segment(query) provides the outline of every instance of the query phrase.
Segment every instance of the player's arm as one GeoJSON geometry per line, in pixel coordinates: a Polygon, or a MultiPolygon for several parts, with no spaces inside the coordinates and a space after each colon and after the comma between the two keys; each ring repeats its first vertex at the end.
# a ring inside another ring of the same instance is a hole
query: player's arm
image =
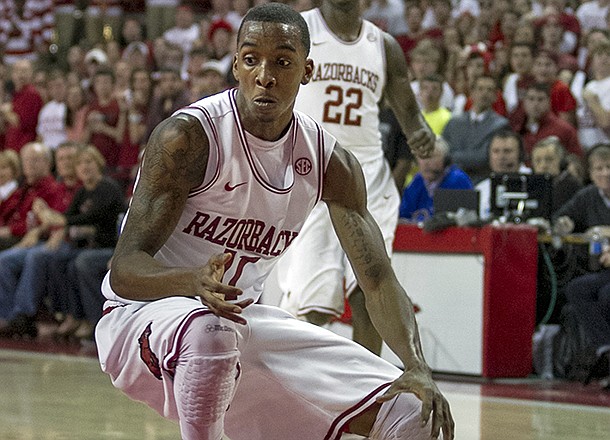
{"type": "Polygon", "coordinates": [[[384,41],[386,57],[386,70],[387,80],[384,92],[385,98],[395,115],[408,141],[409,147],[417,157],[429,157],[434,148],[435,136],[423,117],[411,87],[406,60],[403,52],[399,44],[390,34],[384,33],[384,41]]]}
{"type": "Polygon", "coordinates": [[[423,402],[422,419],[428,421],[432,412],[432,434],[438,436],[439,430],[443,429],[446,440],[453,438],[453,423],[448,404],[432,380],[431,371],[424,359],[412,303],[397,279],[391,266],[382,235],[375,221],[366,208],[366,192],[364,178],[360,167],[355,157],[340,147],[336,147],[331,157],[324,179],[323,199],[328,205],[333,226],[354,270],[359,285],[364,292],[367,310],[375,327],[391,349],[399,356],[405,367],[405,371],[401,377],[395,381],[380,400],[388,400],[403,392],[413,393],[423,402]]]}
{"type": "Polygon", "coordinates": [[[152,258],[172,233],[181,215],[190,190],[203,182],[209,151],[209,142],[198,120],[188,115],[177,115],[162,122],[153,132],[148,143],[140,173],[139,181],[135,190],[125,225],[116,247],[111,266],[110,280],[113,290],[122,297],[133,300],[152,300],[173,296],[199,296],[204,304],[217,314],[239,322],[244,319],[236,315],[246,303],[232,304],[224,301],[224,294],[238,295],[242,292],[237,288],[220,283],[228,256],[213,257],[205,267],[190,267],[168,268],[152,258]]]}

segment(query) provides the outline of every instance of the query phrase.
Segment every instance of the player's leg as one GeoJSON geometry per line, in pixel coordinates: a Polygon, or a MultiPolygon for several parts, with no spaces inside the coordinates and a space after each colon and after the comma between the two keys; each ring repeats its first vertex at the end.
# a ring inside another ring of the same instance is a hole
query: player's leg
{"type": "Polygon", "coordinates": [[[279,261],[277,267],[278,283],[283,295],[280,306],[301,319],[319,325],[323,325],[329,322],[332,317],[339,317],[343,314],[344,302],[343,276],[345,269],[344,254],[331,223],[327,207],[323,204],[319,204],[314,209],[297,237],[279,261]]]}
{"type": "MultiPolygon", "coordinates": [[[[371,440],[430,440],[431,428],[430,424],[422,427],[421,418],[421,401],[412,394],[401,394],[390,401],[374,405],[366,411],[353,419],[349,425],[349,432],[367,437],[371,440]]],[[[443,438],[441,433],[439,439],[443,438]]]]}
{"type": "Polygon", "coordinates": [[[369,350],[377,355],[380,355],[382,346],[382,339],[373,324],[366,308],[364,293],[357,287],[348,297],[349,303],[352,313],[352,326],[353,330],[352,339],[369,350]]]}
{"type": "Polygon", "coordinates": [[[188,323],[182,336],[175,370],[174,385],[174,393],[183,440],[223,440],[224,417],[233,396],[238,374],[238,356],[236,330],[232,322],[210,314],[196,316],[188,323]]]}

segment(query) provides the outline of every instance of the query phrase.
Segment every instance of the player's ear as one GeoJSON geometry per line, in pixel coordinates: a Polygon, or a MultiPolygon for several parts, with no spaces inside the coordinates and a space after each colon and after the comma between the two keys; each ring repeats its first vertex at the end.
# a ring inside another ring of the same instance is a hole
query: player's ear
{"type": "Polygon", "coordinates": [[[237,67],[238,53],[235,53],[233,57],[232,70],[234,76],[237,82],[239,82],[238,68],[237,67]]]}
{"type": "Polygon", "coordinates": [[[312,59],[308,58],[306,61],[305,69],[305,73],[301,81],[301,85],[305,85],[309,83],[313,75],[314,69],[314,63],[312,59]]]}

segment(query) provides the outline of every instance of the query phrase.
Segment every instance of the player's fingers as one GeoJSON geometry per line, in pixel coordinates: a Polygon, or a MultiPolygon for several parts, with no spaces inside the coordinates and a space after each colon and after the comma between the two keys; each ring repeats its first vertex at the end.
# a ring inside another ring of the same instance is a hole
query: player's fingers
{"type": "Polygon", "coordinates": [[[254,303],[254,299],[250,298],[247,298],[247,299],[234,303],[236,305],[242,308],[243,309],[254,303]]]}
{"type": "Polygon", "coordinates": [[[443,440],[453,440],[455,431],[455,423],[451,414],[450,408],[448,402],[445,401],[443,409],[444,417],[443,428],[442,426],[443,434],[443,440]]]}
{"type": "Polygon", "coordinates": [[[428,424],[433,408],[434,402],[432,390],[424,391],[424,395],[418,396],[422,402],[421,417],[421,426],[425,426],[428,424]]]}
{"type": "Polygon", "coordinates": [[[443,422],[445,414],[443,408],[443,400],[441,395],[437,394],[433,400],[432,425],[431,429],[431,433],[433,438],[437,438],[440,434],[441,427],[443,426],[443,422]]]}
{"type": "Polygon", "coordinates": [[[215,300],[211,300],[206,304],[210,310],[216,315],[230,320],[240,324],[246,324],[246,320],[242,317],[240,315],[243,309],[239,305],[228,303],[217,298],[215,300]]]}

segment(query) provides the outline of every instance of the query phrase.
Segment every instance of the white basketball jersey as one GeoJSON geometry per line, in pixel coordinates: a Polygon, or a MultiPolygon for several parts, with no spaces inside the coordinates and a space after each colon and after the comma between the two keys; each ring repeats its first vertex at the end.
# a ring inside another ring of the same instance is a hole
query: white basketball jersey
{"type": "Polygon", "coordinates": [[[330,31],[323,19],[318,8],[301,13],[309,27],[311,38],[311,57],[315,65],[313,76],[309,84],[301,88],[297,98],[296,109],[311,116],[323,125],[338,141],[341,146],[351,151],[361,163],[378,159],[383,156],[379,126],[379,105],[386,82],[386,70],[385,49],[382,31],[370,22],[363,20],[359,37],[353,42],[342,41],[330,31]]]}
{"type": "MultiPolygon", "coordinates": [[[[240,121],[235,99],[238,90],[234,89],[201,100],[177,112],[192,115],[200,121],[209,140],[209,156],[204,183],[199,187],[191,190],[183,212],[174,231],[154,258],[169,267],[189,267],[202,266],[215,254],[231,252],[233,257],[225,272],[223,282],[242,288],[244,292],[240,299],[259,297],[265,280],[278,258],[296,238],[305,220],[317,202],[321,199],[323,176],[336,141],[307,115],[295,112],[289,131],[279,141],[269,142],[258,139],[245,131],[240,121]],[[269,162],[260,160],[263,156],[288,158],[287,166],[275,166],[275,170],[282,169],[280,179],[270,179],[278,173],[270,171],[269,162]]],[[[103,287],[106,298],[126,302],[111,291],[107,275],[103,287]]]]}

